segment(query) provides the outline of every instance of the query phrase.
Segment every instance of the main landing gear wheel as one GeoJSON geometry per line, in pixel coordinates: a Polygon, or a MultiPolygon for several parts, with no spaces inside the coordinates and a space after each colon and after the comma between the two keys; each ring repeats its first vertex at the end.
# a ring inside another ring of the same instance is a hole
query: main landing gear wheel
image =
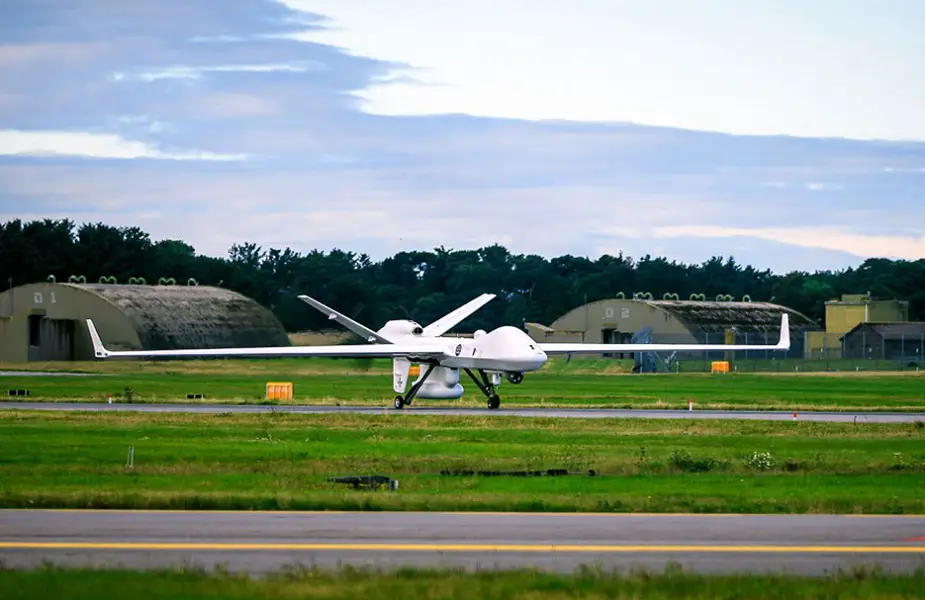
{"type": "Polygon", "coordinates": [[[410,406],[414,398],[434,369],[437,365],[432,363],[433,364],[429,364],[428,368],[418,382],[411,388],[406,396],[397,395],[394,401],[394,409],[401,409],[405,406],[410,406]]]}
{"type": "Polygon", "coordinates": [[[488,397],[488,409],[495,409],[499,408],[500,404],[500,397],[495,394],[488,397]]]}

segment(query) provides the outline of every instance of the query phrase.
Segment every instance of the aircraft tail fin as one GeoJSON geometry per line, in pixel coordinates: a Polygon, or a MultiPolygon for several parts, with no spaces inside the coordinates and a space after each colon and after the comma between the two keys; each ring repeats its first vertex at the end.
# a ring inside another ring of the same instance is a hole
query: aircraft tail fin
{"type": "Polygon", "coordinates": [[[423,328],[422,336],[438,337],[445,333],[460,322],[475,312],[494,298],[495,294],[484,293],[440,318],[423,328]]]}
{"type": "Polygon", "coordinates": [[[299,295],[298,298],[326,315],[329,320],[333,320],[357,334],[369,343],[381,343],[390,344],[394,342],[380,334],[322,303],[317,300],[306,295],[299,295]]]}

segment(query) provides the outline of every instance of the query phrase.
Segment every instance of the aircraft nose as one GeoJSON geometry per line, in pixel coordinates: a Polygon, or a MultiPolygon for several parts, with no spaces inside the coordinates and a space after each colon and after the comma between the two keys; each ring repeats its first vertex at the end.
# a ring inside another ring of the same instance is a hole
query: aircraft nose
{"type": "Polygon", "coordinates": [[[525,356],[526,361],[530,364],[530,369],[537,369],[543,366],[543,365],[547,360],[547,355],[541,348],[534,348],[529,355],[525,356]]]}

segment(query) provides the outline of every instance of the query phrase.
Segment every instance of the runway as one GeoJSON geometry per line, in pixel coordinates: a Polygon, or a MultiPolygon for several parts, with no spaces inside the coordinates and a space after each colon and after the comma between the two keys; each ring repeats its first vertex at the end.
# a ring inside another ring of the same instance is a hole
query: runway
{"type": "Polygon", "coordinates": [[[188,564],[210,569],[216,565],[257,574],[297,565],[320,566],[353,565],[488,568],[534,567],[569,572],[581,564],[599,564],[609,569],[643,566],[661,570],[670,560],[699,572],[782,572],[820,575],[842,567],[878,565],[888,571],[909,572],[925,564],[925,516],[719,515],[666,515],[554,513],[244,512],[1,510],[0,515],[0,560],[10,568],[37,566],[44,561],[70,566],[95,565],[154,568],[188,564]]]}
{"type": "MultiPolygon", "coordinates": [[[[365,414],[398,414],[432,416],[477,416],[490,417],[501,416],[551,418],[636,418],[659,419],[726,419],[794,421],[793,411],[680,410],[531,408],[502,407],[498,410],[428,406],[414,406],[398,411],[390,407],[360,406],[262,405],[227,404],[139,404],[63,402],[12,402],[0,401],[0,409],[15,410],[90,411],[111,411],[213,413],[263,413],[324,414],[346,413],[365,414]]],[[[875,412],[846,412],[800,411],[795,418],[801,421],[864,423],[906,423],[920,421],[925,422],[925,413],[875,412]]]]}

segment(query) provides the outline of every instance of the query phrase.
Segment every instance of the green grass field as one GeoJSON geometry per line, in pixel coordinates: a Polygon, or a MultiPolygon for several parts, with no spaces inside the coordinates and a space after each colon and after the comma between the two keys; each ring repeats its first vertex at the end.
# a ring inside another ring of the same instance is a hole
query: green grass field
{"type": "Polygon", "coordinates": [[[271,509],[725,512],[750,513],[925,513],[925,424],[855,424],[798,422],[535,419],[413,416],[391,411],[378,415],[221,414],[217,415],[8,411],[0,412],[0,507],[271,509]],[[399,491],[356,491],[328,481],[329,476],[380,474],[399,479],[399,491]],[[541,471],[566,468],[573,475],[532,477],[440,474],[447,471],[541,471]],[[128,447],[134,447],[134,467],[126,468],[128,447]],[[764,464],[760,454],[767,452],[771,463],[764,464]]]}
{"type": "MultiPolygon", "coordinates": [[[[523,383],[515,386],[505,381],[501,386],[502,406],[652,408],[687,408],[689,399],[702,409],[925,411],[925,372],[755,373],[715,374],[690,373],[649,375],[628,374],[629,367],[623,360],[587,359],[569,361],[553,361],[539,373],[528,374],[523,383]]],[[[292,381],[295,389],[295,403],[373,405],[390,406],[393,397],[389,362],[321,359],[284,359],[276,360],[53,363],[29,363],[25,369],[82,371],[90,376],[9,376],[0,378],[0,394],[12,389],[27,389],[31,400],[107,401],[111,394],[115,402],[187,402],[187,395],[203,395],[206,402],[265,403],[265,384],[269,381],[292,381]]],[[[469,379],[463,375],[464,397],[448,404],[483,407],[484,399],[469,379]]],[[[0,370],[23,369],[24,365],[0,365],[0,370]]],[[[418,403],[444,404],[448,402],[420,399],[418,403]]]]}
{"type": "MultiPolygon", "coordinates": [[[[105,401],[111,393],[115,402],[188,402],[187,393],[206,396],[197,402],[263,403],[266,381],[293,381],[297,403],[379,405],[384,411],[378,415],[204,414],[169,414],[0,411],[0,508],[127,508],[277,510],[407,510],[925,514],[925,421],[909,424],[837,424],[805,422],[537,419],[411,415],[393,410],[389,361],[286,359],[281,360],[61,363],[0,366],[0,370],[82,371],[89,376],[4,376],[3,389],[30,389],[30,400],[105,401]],[[399,480],[399,490],[353,490],[328,480],[331,476],[384,474],[399,480]],[[566,468],[567,476],[477,475],[474,471],[541,471],[566,468]],[[134,465],[125,465],[129,447],[134,450],[134,465]]],[[[713,577],[681,573],[612,575],[587,570],[571,576],[528,572],[459,573],[442,571],[346,572],[299,571],[258,579],[185,570],[154,572],[57,570],[11,571],[0,568],[0,597],[109,598],[356,598],[606,598],[890,598],[921,597],[925,572],[906,577],[860,572],[821,578],[770,576],[713,577]]],[[[785,369],[765,373],[632,375],[626,361],[580,359],[553,362],[517,387],[505,382],[501,389],[503,406],[665,408],[731,409],[925,411],[925,375],[915,371],[811,373],[785,369]]],[[[463,378],[468,393],[458,402],[418,401],[419,405],[484,406],[482,396],[463,378]]]]}
{"type": "Polygon", "coordinates": [[[925,587],[925,571],[906,575],[888,575],[869,570],[857,570],[821,577],[761,575],[709,576],[691,574],[670,567],[659,573],[641,571],[610,573],[587,568],[572,574],[541,573],[532,570],[466,573],[455,571],[402,570],[391,572],[349,569],[333,572],[294,569],[260,578],[228,573],[206,573],[195,570],[152,571],[148,572],[47,569],[27,571],[0,570],[0,589],[3,597],[12,600],[51,598],[58,600],[132,600],[143,598],[254,600],[268,598],[306,598],[330,600],[363,598],[367,600],[417,598],[436,600],[464,598],[495,599],[629,599],[683,598],[711,600],[734,599],[883,599],[920,598],[925,587]]]}

